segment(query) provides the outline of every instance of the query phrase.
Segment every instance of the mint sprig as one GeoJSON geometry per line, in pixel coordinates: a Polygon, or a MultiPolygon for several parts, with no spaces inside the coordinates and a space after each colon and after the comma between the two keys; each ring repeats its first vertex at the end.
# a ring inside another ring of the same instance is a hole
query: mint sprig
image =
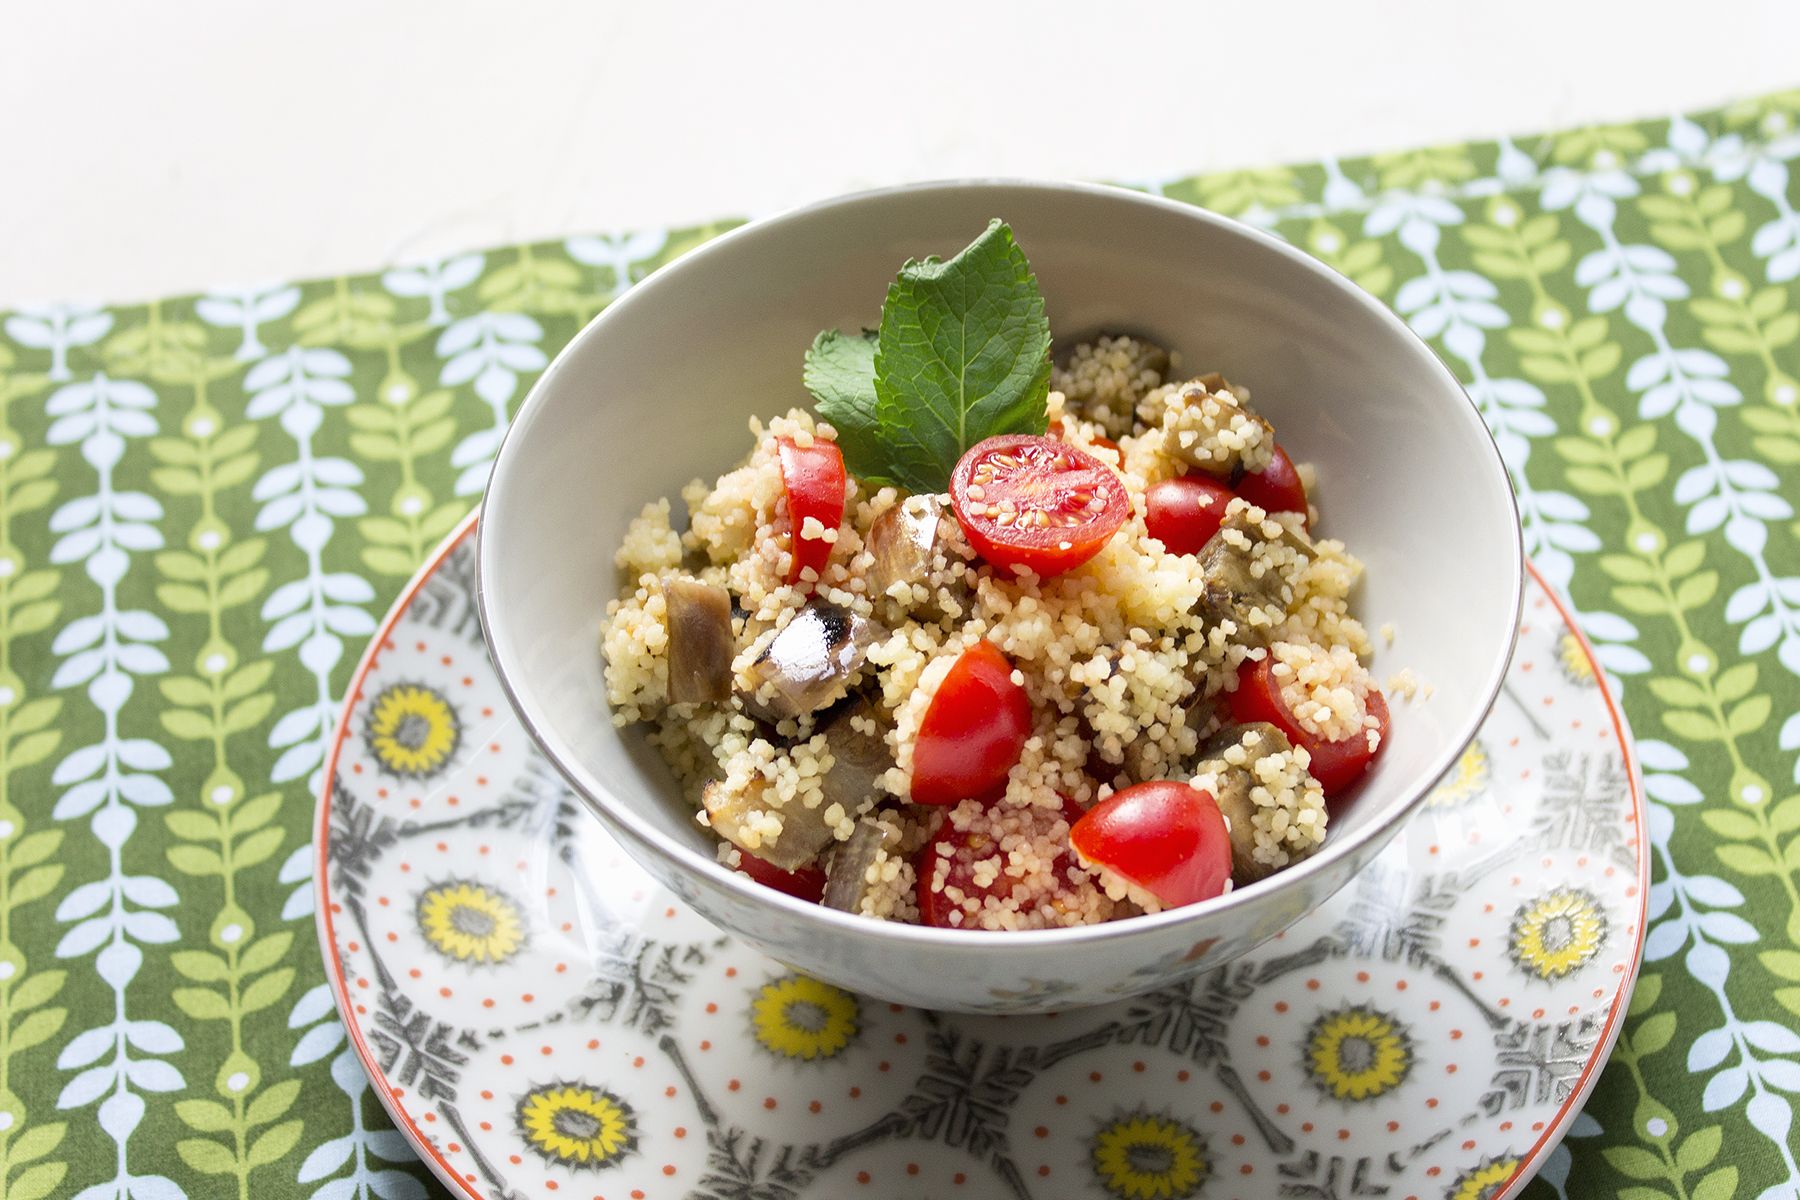
{"type": "Polygon", "coordinates": [[[956,462],[977,442],[1004,433],[1043,433],[1050,367],[1050,329],[1034,274],[1006,224],[996,219],[973,243],[949,260],[907,261],[888,291],[878,332],[856,336],[826,330],[806,354],[805,383],[816,399],[818,413],[836,427],[848,469],[870,482],[899,484],[915,492],[944,491],[956,462]]]}
{"type": "Polygon", "coordinates": [[[874,382],[877,335],[874,330],[851,336],[836,330],[821,331],[805,357],[804,384],[817,400],[818,413],[836,427],[839,447],[850,470],[865,481],[878,485],[895,482],[881,465],[886,457],[878,432],[880,426],[874,382]]]}

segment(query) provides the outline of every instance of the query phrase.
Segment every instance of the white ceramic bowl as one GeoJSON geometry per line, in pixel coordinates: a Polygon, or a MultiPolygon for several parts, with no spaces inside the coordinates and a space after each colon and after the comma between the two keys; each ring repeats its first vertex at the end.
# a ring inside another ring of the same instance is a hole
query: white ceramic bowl
{"type": "Polygon", "coordinates": [[[1277,239],[1196,208],[1123,190],[1065,183],[961,182],[909,187],[836,199],[739,229],[661,269],[603,312],[564,349],[527,398],[500,451],[479,521],[480,612],[492,657],[525,727],[634,859],[714,922],[795,967],[859,992],[913,1005],[965,1011],[1036,1011],[1095,1003],[1167,984],[1240,955],[1312,910],[1371,860],[1472,738],[1496,695],[1514,638],[1523,578],[1519,526],[1507,476],[1482,419],[1449,372],[1393,314],[1342,278],[1277,239]],[[611,559],[632,516],[697,476],[712,480],[748,451],[747,419],[805,403],[801,356],[819,329],[874,326],[887,284],[905,258],[958,251],[996,215],[1009,221],[1036,271],[1058,340],[1107,329],[1137,330],[1182,353],[1185,363],[1247,384],[1294,459],[1317,463],[1324,533],[1341,539],[1368,565],[1356,607],[1371,628],[1392,622],[1399,634],[1391,648],[1376,639],[1375,676],[1409,667],[1436,689],[1428,703],[1396,703],[1387,749],[1320,851],[1305,862],[1208,903],[1100,926],[998,935],[874,922],[790,899],[715,864],[712,839],[641,732],[610,723],[597,644],[598,621],[619,580],[611,559]]]}

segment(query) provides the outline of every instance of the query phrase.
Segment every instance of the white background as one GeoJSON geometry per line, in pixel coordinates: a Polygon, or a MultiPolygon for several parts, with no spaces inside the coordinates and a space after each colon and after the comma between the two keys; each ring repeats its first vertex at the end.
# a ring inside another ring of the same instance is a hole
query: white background
{"type": "Polygon", "coordinates": [[[1642,0],[1618,5],[1566,0],[1353,4],[1345,0],[1165,4],[913,0],[808,6],[761,0],[659,2],[343,0],[110,3],[0,0],[0,307],[58,299],[127,300],[217,285],[358,271],[453,250],[558,235],[761,213],[848,189],[910,179],[979,173],[1141,179],[1668,113],[1800,84],[1800,4],[1790,0],[1642,0]]]}

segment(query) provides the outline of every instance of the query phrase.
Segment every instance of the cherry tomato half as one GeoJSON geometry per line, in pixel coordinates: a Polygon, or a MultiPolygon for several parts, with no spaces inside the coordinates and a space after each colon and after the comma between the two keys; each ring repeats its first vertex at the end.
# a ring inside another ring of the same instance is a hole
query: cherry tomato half
{"type": "Polygon", "coordinates": [[[1146,524],[1149,535],[1162,542],[1171,553],[1187,555],[1197,554],[1219,528],[1227,506],[1236,494],[1222,482],[1202,474],[1192,474],[1160,481],[1146,491],[1146,524]]]}
{"type": "Polygon", "coordinates": [[[962,457],[951,476],[950,493],[955,514],[974,548],[994,566],[1031,570],[1041,577],[1049,577],[1077,567],[1099,551],[1123,523],[1131,508],[1123,484],[1111,470],[1088,454],[1048,437],[1006,434],[979,443],[962,457]]]}
{"type": "Polygon", "coordinates": [[[793,533],[792,564],[786,581],[791,584],[799,581],[803,571],[809,567],[821,575],[830,557],[832,543],[818,537],[808,537],[802,532],[807,517],[815,518],[827,530],[836,530],[842,522],[846,488],[846,472],[841,452],[835,442],[817,438],[810,446],[802,447],[789,438],[777,438],[783,481],[793,533]]]}
{"type": "Polygon", "coordinates": [[[1329,798],[1360,778],[1387,743],[1390,711],[1380,690],[1372,688],[1363,698],[1367,709],[1377,720],[1378,746],[1371,752],[1364,730],[1337,741],[1327,741],[1301,727],[1286,704],[1271,668],[1270,658],[1244,662],[1239,668],[1237,689],[1228,698],[1233,721],[1240,723],[1267,722],[1276,726],[1296,745],[1304,747],[1312,758],[1308,769],[1329,798]]]}
{"type": "MultiPolygon", "coordinates": [[[[941,831],[919,851],[917,863],[917,900],[922,923],[943,928],[958,928],[971,915],[943,891],[932,888],[941,864],[949,862],[944,877],[944,889],[953,887],[982,904],[988,897],[1015,898],[1028,907],[1051,902],[1068,891],[1067,877],[1074,860],[1065,847],[1052,862],[1051,874],[1057,884],[1052,887],[1036,886],[1001,872],[984,885],[975,883],[975,866],[994,854],[990,837],[978,828],[958,831],[947,823],[941,831]]],[[[1049,836],[1059,818],[1072,828],[1082,817],[1081,809],[1065,796],[1061,814],[1040,807],[1028,810],[1034,832],[1049,836]]]]}
{"type": "Polygon", "coordinates": [[[758,883],[804,901],[816,903],[822,900],[827,880],[823,871],[810,867],[801,867],[791,871],[780,868],[764,859],[745,851],[740,851],[739,871],[758,883]]]}
{"type": "Polygon", "coordinates": [[[1243,474],[1237,485],[1235,493],[1268,512],[1297,512],[1303,514],[1308,512],[1307,494],[1296,468],[1287,453],[1277,443],[1271,463],[1260,472],[1243,474]]]}
{"type": "Polygon", "coordinates": [[[1166,907],[1177,907],[1212,898],[1222,893],[1232,870],[1229,832],[1213,795],[1174,780],[1139,783],[1114,794],[1090,809],[1072,828],[1070,842],[1087,864],[1103,867],[1155,896],[1166,907]]]}
{"type": "Polygon", "coordinates": [[[1003,792],[1009,770],[1018,760],[1032,724],[1029,702],[1023,687],[1013,681],[1011,662],[992,644],[983,639],[964,651],[942,681],[925,712],[914,746],[911,799],[920,804],[952,804],[966,798],[991,799],[1003,792]]]}

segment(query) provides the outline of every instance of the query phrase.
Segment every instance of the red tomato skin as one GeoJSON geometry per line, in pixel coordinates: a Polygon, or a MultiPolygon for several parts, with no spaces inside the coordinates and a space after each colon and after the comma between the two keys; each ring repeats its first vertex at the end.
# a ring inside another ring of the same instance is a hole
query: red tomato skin
{"type": "Polygon", "coordinates": [[[1236,493],[1219,481],[1201,474],[1192,474],[1160,481],[1146,490],[1146,524],[1149,535],[1162,542],[1171,554],[1196,555],[1219,528],[1227,506],[1236,493]]]}
{"type": "Polygon", "coordinates": [[[1244,474],[1237,483],[1236,494],[1268,512],[1296,512],[1304,515],[1309,511],[1306,491],[1292,460],[1278,443],[1270,463],[1262,472],[1244,474]]]}
{"type": "Polygon", "coordinates": [[[762,885],[804,901],[815,903],[821,902],[826,884],[826,877],[823,871],[810,867],[803,867],[790,871],[784,870],[747,851],[740,851],[740,872],[762,885]]]}
{"type": "Polygon", "coordinates": [[[1389,727],[1389,708],[1379,689],[1371,689],[1363,698],[1369,713],[1377,718],[1379,736],[1377,750],[1369,752],[1365,731],[1337,741],[1326,741],[1302,728],[1289,710],[1271,671],[1269,658],[1253,662],[1247,660],[1239,669],[1237,689],[1230,694],[1229,703],[1233,720],[1238,723],[1262,721],[1275,725],[1296,745],[1304,747],[1312,758],[1308,769],[1329,798],[1358,780],[1386,746],[1389,727]]]}
{"type": "Polygon", "coordinates": [[[1165,907],[1180,907],[1221,895],[1232,871],[1229,833],[1213,796],[1175,780],[1137,784],[1113,794],[1089,810],[1071,829],[1071,843],[1086,863],[1107,869],[1156,896],[1165,907]]]}
{"type": "Polygon", "coordinates": [[[974,549],[988,562],[1000,568],[1028,569],[1043,579],[1077,568],[1100,551],[1123,524],[1131,506],[1122,483],[1111,469],[1085,452],[1052,438],[1030,435],[1003,435],[983,441],[964,454],[952,473],[950,488],[953,511],[974,549]],[[999,454],[1052,454],[1071,464],[1071,469],[1037,478],[1070,490],[1078,488],[1100,497],[1104,507],[1080,525],[1065,527],[1029,527],[1023,522],[1003,527],[984,513],[985,506],[1002,498],[1007,482],[987,486],[988,494],[980,501],[972,500],[967,494],[984,459],[999,454]]]}
{"type": "Polygon", "coordinates": [[[820,539],[802,537],[801,530],[807,517],[815,517],[826,530],[836,530],[842,523],[846,489],[846,473],[841,452],[834,442],[818,438],[809,447],[801,447],[790,438],[776,439],[792,531],[792,562],[787,579],[790,584],[799,582],[802,572],[809,567],[821,575],[829,560],[833,544],[820,539]]]}
{"type": "Polygon", "coordinates": [[[926,710],[914,746],[911,798],[916,804],[947,805],[969,798],[992,800],[1004,792],[1008,772],[1017,761],[1031,728],[1030,704],[1023,687],[1012,680],[1012,664],[999,649],[983,639],[964,651],[945,677],[926,710]]]}
{"type": "MultiPolygon", "coordinates": [[[[932,889],[932,881],[941,855],[936,848],[937,843],[946,839],[944,833],[921,849],[916,865],[916,900],[921,924],[941,928],[959,928],[948,920],[949,914],[954,908],[943,893],[932,889]]],[[[951,832],[952,845],[961,843],[967,835],[951,832]]]]}
{"type": "Polygon", "coordinates": [[[1295,744],[1301,744],[1310,737],[1302,731],[1281,696],[1270,669],[1270,656],[1257,660],[1245,660],[1238,669],[1237,688],[1227,696],[1232,720],[1239,724],[1265,722],[1275,725],[1295,744]]]}
{"type": "Polygon", "coordinates": [[[1378,689],[1371,689],[1364,698],[1367,711],[1377,719],[1378,742],[1375,752],[1368,751],[1366,731],[1336,742],[1320,742],[1307,746],[1312,757],[1309,769],[1319,781],[1327,797],[1341,793],[1361,778],[1386,746],[1389,732],[1390,713],[1385,698],[1378,689]]]}
{"type": "MultiPolygon", "coordinates": [[[[943,892],[932,890],[932,882],[941,856],[936,847],[946,843],[952,845],[952,853],[966,843],[974,831],[957,831],[947,825],[919,851],[916,863],[916,899],[922,924],[943,928],[964,928],[949,921],[949,914],[962,911],[950,902],[943,892]]],[[[1072,851],[1065,847],[1053,862],[1052,871],[1059,880],[1066,879],[1068,870],[1073,864],[1072,851]]],[[[1062,816],[1071,828],[1081,819],[1082,809],[1070,799],[1063,795],[1062,816]]],[[[973,886],[972,881],[953,864],[946,883],[969,891],[973,886]]],[[[997,893],[997,885],[1005,879],[1003,875],[995,884],[980,890],[984,896],[997,893]]]]}

